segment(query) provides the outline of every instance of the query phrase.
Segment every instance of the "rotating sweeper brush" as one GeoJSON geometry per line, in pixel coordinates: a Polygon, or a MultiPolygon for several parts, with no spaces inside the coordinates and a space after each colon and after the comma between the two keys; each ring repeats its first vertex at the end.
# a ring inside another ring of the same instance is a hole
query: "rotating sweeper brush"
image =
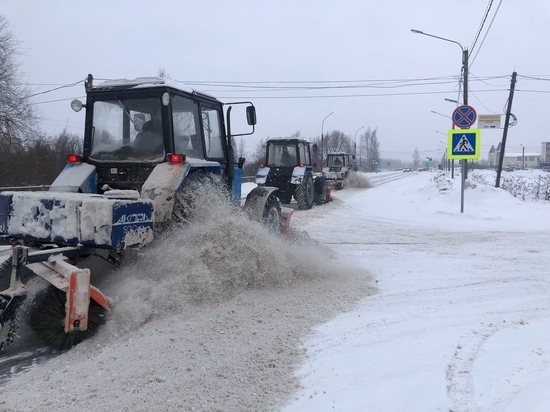
{"type": "Polygon", "coordinates": [[[11,272],[9,287],[0,293],[0,353],[12,341],[18,326],[18,312],[27,296],[27,292],[21,281],[23,271],[31,272],[48,281],[50,285],[36,295],[29,306],[29,324],[40,339],[47,345],[59,350],[65,350],[79,343],[84,339],[94,334],[105,321],[105,316],[113,305],[111,300],[90,284],[90,270],[81,269],[68,262],[67,254],[74,258],[80,254],[89,253],[88,249],[66,247],[53,250],[35,250],[26,246],[17,246],[3,250],[4,258],[10,252],[0,267],[0,273],[5,274],[7,269],[11,272]]]}

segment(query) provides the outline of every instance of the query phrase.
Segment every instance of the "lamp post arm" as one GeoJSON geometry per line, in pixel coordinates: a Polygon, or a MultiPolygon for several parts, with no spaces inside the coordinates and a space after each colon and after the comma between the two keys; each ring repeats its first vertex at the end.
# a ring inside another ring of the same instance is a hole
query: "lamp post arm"
{"type": "Polygon", "coordinates": [[[465,48],[464,50],[463,46],[458,42],[453,40],[430,34],[424,32],[419,30],[413,29],[411,29],[411,32],[418,34],[420,34],[438,39],[449,42],[457,44],[461,49],[464,53],[465,48]]]}

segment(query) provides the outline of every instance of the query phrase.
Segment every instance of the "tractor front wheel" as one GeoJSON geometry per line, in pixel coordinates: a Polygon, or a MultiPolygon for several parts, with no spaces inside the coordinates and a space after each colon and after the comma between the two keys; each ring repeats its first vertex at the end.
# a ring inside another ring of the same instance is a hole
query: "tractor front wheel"
{"type": "Polygon", "coordinates": [[[305,174],[305,175],[301,183],[296,187],[294,196],[298,204],[299,209],[303,210],[312,208],[314,201],[314,182],[312,174],[309,172],[305,174]]]}
{"type": "Polygon", "coordinates": [[[275,233],[279,233],[281,229],[282,221],[281,209],[279,200],[277,196],[271,194],[268,198],[265,204],[263,215],[262,222],[268,229],[270,231],[275,233]]]}

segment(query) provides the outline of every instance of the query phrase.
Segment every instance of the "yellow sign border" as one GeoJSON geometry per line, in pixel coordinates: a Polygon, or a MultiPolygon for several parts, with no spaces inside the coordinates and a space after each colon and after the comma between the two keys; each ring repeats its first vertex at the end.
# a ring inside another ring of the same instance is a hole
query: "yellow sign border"
{"type": "Polygon", "coordinates": [[[461,160],[474,159],[479,159],[481,154],[481,129],[452,129],[448,131],[448,140],[447,155],[448,159],[457,159],[461,160]],[[460,134],[462,133],[475,133],[476,139],[474,151],[474,154],[466,155],[452,155],[453,147],[453,135],[460,134]]]}

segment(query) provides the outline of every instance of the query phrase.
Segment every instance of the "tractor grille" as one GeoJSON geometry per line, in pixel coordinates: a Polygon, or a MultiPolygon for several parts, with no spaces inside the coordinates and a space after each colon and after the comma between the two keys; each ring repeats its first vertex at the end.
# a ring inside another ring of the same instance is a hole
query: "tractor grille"
{"type": "Polygon", "coordinates": [[[106,183],[111,189],[132,190],[141,191],[142,186],[151,173],[155,165],[149,166],[133,166],[124,165],[120,166],[97,166],[96,169],[98,177],[98,189],[99,193],[103,192],[102,188],[106,183]]]}

